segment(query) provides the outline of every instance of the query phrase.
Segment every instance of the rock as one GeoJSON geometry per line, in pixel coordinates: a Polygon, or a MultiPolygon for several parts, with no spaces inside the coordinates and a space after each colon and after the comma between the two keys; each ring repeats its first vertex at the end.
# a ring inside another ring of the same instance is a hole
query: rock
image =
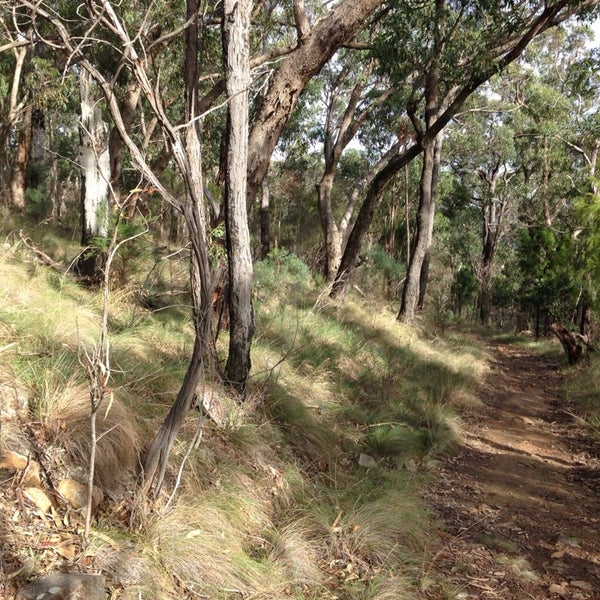
{"type": "Polygon", "coordinates": [[[370,468],[374,467],[378,464],[377,463],[375,459],[369,455],[362,453],[359,456],[358,464],[363,467],[370,468]]]}
{"type": "Polygon", "coordinates": [[[28,462],[27,457],[19,453],[8,450],[3,450],[0,456],[0,468],[8,470],[21,470],[26,468],[28,462]]]}
{"type": "Polygon", "coordinates": [[[555,594],[560,596],[564,596],[567,592],[567,586],[566,582],[561,582],[563,583],[559,584],[554,583],[549,586],[548,590],[551,594],[555,594]]]}
{"type": "Polygon", "coordinates": [[[570,582],[570,585],[579,589],[586,591],[593,591],[593,585],[588,582],[579,580],[575,580],[570,582]]]}
{"type": "Polygon", "coordinates": [[[27,466],[23,475],[22,484],[27,487],[42,487],[41,478],[40,474],[41,470],[40,464],[35,461],[30,460],[28,466],[27,466]]]}
{"type": "MultiPolygon", "coordinates": [[[[78,510],[86,507],[87,505],[88,486],[80,483],[72,479],[68,478],[60,481],[57,487],[58,491],[63,497],[74,509],[78,510]]],[[[103,492],[97,487],[93,485],[92,500],[92,507],[94,508],[103,500],[103,492]]]]}
{"type": "Polygon", "coordinates": [[[15,419],[17,417],[27,415],[28,409],[28,399],[26,390],[17,386],[5,384],[0,387],[0,403],[2,406],[2,417],[9,420],[15,419]]]}
{"type": "Polygon", "coordinates": [[[105,580],[104,576],[99,575],[72,573],[54,573],[35,579],[23,587],[15,596],[15,600],[105,600],[105,580]]]}
{"type": "Polygon", "coordinates": [[[44,514],[49,513],[53,505],[52,501],[46,493],[42,490],[36,487],[28,487],[23,490],[23,495],[32,502],[33,502],[38,509],[44,514]]]}

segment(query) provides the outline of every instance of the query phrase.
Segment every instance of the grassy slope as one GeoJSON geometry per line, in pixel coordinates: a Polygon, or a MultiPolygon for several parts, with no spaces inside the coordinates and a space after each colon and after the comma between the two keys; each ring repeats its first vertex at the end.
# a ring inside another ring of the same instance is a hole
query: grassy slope
{"type": "MultiPolygon", "coordinates": [[[[257,325],[249,399],[244,406],[226,402],[221,425],[193,414],[176,444],[165,494],[151,506],[138,490],[133,474],[141,452],[174,398],[192,346],[190,322],[178,296],[171,298],[172,307],[152,313],[136,304],[136,283],[111,293],[111,338],[114,404],[99,428],[106,433],[101,440],[97,480],[106,497],[96,513],[90,547],[83,551],[80,538],[82,518],[57,497],[53,515],[43,515],[22,497],[23,473],[6,471],[0,493],[5,572],[12,572],[31,559],[34,573],[74,567],[105,572],[115,598],[250,598],[379,599],[418,598],[423,587],[439,585],[426,567],[436,528],[418,494],[438,453],[451,451],[461,431],[454,409],[468,410],[476,405],[474,390],[485,368],[483,350],[468,337],[452,335],[430,339],[398,324],[388,308],[363,298],[349,298],[342,308],[331,304],[321,296],[303,263],[281,253],[271,261],[257,265],[256,305],[257,325]],[[168,500],[183,460],[182,478],[173,498],[168,500]],[[189,443],[201,427],[202,439],[194,448],[189,443]]],[[[34,264],[18,243],[9,238],[0,251],[0,399],[2,403],[2,448],[27,453],[42,464],[44,490],[66,475],[84,479],[88,449],[86,377],[77,355],[83,347],[90,349],[99,332],[100,294],[78,288],[71,280],[34,264]]],[[[186,270],[179,262],[153,269],[153,283],[170,282],[186,270]]],[[[227,394],[207,377],[206,385],[222,399],[227,394]]],[[[18,575],[9,586],[23,581],[18,575]]],[[[222,334],[219,347],[227,348],[222,334]]]]}

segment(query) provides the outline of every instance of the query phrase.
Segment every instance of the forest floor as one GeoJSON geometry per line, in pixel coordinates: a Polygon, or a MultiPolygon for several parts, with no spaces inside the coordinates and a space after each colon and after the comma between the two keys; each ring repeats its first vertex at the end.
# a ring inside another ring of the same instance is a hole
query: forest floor
{"type": "Polygon", "coordinates": [[[512,600],[564,598],[575,600],[600,599],[600,460],[565,400],[559,367],[550,358],[511,344],[495,342],[490,348],[491,368],[481,392],[485,407],[481,413],[466,420],[463,445],[458,455],[445,459],[434,484],[427,489],[427,500],[443,522],[440,544],[432,563],[432,570],[443,573],[460,591],[453,597],[468,599],[495,599],[512,600]]]}

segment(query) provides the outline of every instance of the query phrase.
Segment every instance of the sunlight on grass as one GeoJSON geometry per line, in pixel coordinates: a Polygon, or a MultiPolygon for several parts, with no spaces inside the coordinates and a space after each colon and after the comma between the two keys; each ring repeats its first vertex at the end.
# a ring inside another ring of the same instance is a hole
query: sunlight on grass
{"type": "MultiPolygon", "coordinates": [[[[179,390],[192,348],[193,336],[188,309],[148,311],[150,295],[159,304],[168,273],[183,272],[182,264],[147,266],[151,273],[136,273],[135,285],[115,288],[110,295],[111,388],[115,401],[105,420],[101,408],[97,480],[108,492],[125,489],[124,500],[96,516],[95,566],[122,583],[121,598],[156,598],[160,600],[209,597],[218,600],[244,596],[261,600],[354,598],[364,600],[418,599],[419,565],[426,561],[436,527],[417,494],[435,457],[454,450],[460,440],[460,421],[454,410],[478,410],[476,389],[485,371],[485,353],[479,342],[463,333],[431,338],[396,322],[395,314],[385,307],[349,297],[342,306],[328,300],[299,259],[282,251],[256,266],[256,335],[252,351],[253,370],[246,402],[240,404],[220,382],[217,373],[207,373],[202,386],[222,399],[218,420],[196,412],[187,419],[172,451],[164,492],[150,510],[134,477],[141,455],[179,390]],[[139,281],[155,282],[159,288],[140,291],[139,281]],[[202,434],[199,445],[189,446],[199,430],[202,434]]],[[[83,289],[70,279],[31,265],[15,251],[0,255],[0,275],[7,283],[0,293],[0,348],[1,384],[8,376],[26,390],[28,417],[40,422],[47,443],[64,452],[64,468],[81,468],[89,454],[87,376],[79,360],[82,344],[89,352],[99,332],[101,298],[98,291],[83,289]]],[[[227,332],[218,341],[219,357],[227,351],[227,332]]]]}

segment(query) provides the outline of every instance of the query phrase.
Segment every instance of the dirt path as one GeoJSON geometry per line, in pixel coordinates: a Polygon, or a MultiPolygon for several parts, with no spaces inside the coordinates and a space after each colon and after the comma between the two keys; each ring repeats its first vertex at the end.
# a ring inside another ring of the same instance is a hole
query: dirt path
{"type": "Polygon", "coordinates": [[[600,599],[600,461],[586,442],[581,429],[561,397],[559,371],[545,358],[506,343],[492,346],[492,368],[481,395],[487,407],[483,414],[466,424],[465,446],[458,456],[445,461],[439,477],[428,493],[428,500],[445,525],[441,544],[431,569],[444,572],[460,592],[454,598],[511,600],[565,598],[575,600],[600,599]]]}

